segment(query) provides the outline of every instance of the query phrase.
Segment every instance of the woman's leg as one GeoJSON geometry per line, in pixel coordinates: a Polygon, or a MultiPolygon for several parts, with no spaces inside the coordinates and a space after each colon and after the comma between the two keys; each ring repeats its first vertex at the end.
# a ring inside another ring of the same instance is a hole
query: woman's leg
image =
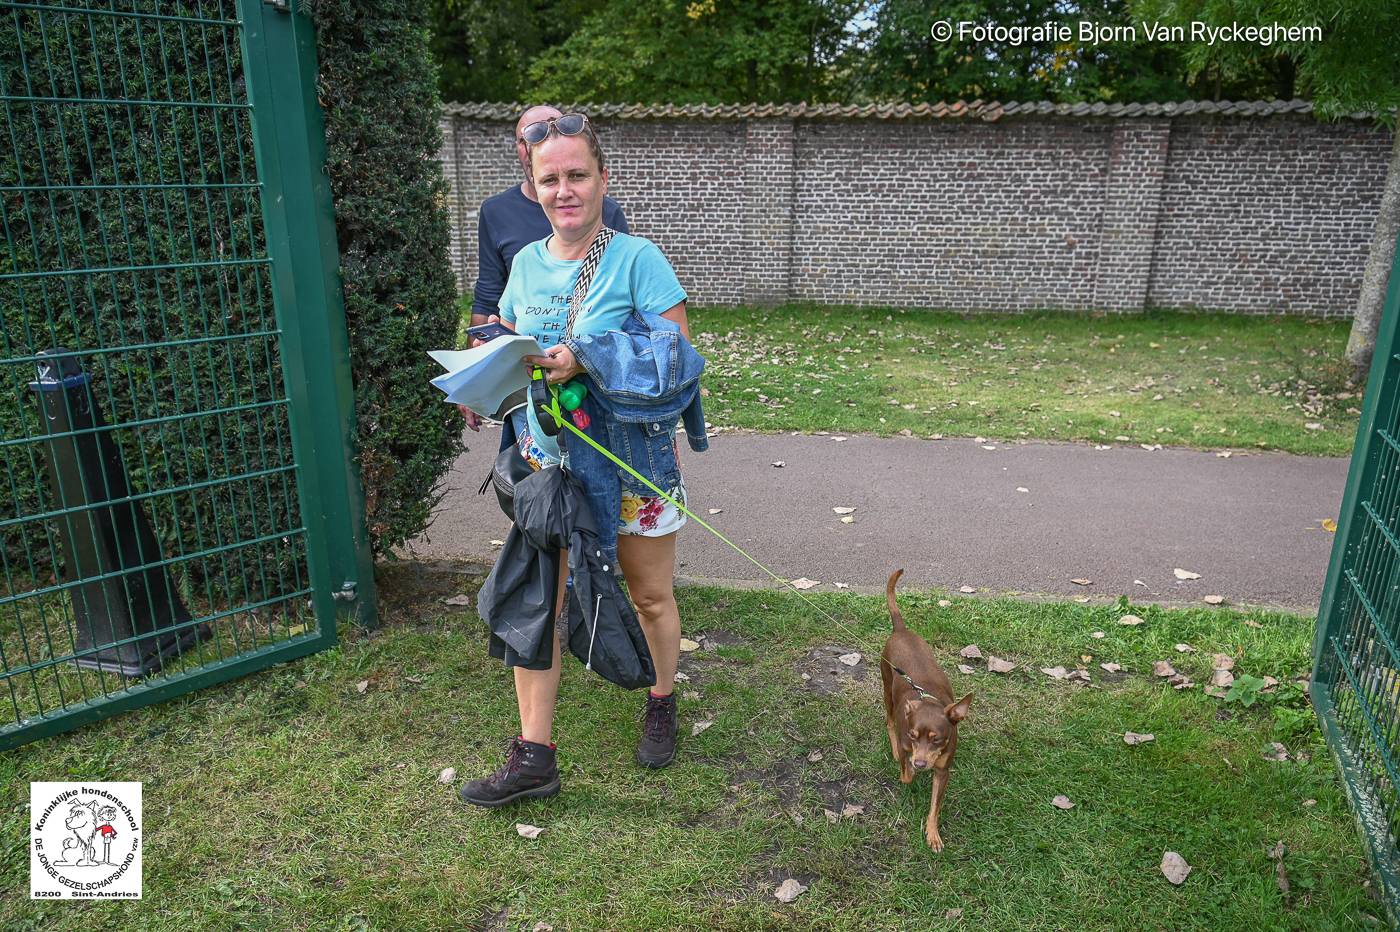
{"type": "Polygon", "coordinates": [[[550,623],[552,644],[552,663],[548,670],[529,670],[518,666],[514,668],[515,684],[520,714],[521,736],[527,741],[545,745],[551,742],[552,721],[561,675],[561,650],[555,621],[562,612],[566,594],[565,583],[569,573],[567,551],[561,551],[558,584],[558,594],[550,623]]]}
{"type": "Polygon", "coordinates": [[[618,535],[619,560],[655,666],[657,682],[652,691],[656,696],[667,696],[673,692],[679,652],[680,622],[673,586],[676,545],[676,533],[659,537],[646,537],[631,535],[618,535]]]}

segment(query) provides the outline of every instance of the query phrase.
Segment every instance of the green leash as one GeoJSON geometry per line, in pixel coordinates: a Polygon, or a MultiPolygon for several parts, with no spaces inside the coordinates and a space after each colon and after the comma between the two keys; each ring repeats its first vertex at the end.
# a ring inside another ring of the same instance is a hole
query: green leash
{"type": "Polygon", "coordinates": [[[551,416],[558,426],[566,428],[606,458],[696,522],[769,576],[790,589],[820,613],[836,624],[840,624],[808,598],[805,594],[690,510],[685,505],[657,486],[609,450],[591,438],[574,424],[561,406],[558,386],[550,385],[550,400],[538,406],[551,416]]]}

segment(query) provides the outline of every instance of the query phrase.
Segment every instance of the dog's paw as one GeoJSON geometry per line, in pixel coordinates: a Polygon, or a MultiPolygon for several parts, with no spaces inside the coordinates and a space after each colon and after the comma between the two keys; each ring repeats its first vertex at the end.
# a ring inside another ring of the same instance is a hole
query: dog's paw
{"type": "Polygon", "coordinates": [[[901,766],[900,778],[900,782],[904,784],[909,784],[913,782],[915,774],[912,768],[906,764],[901,766]]]}
{"type": "Polygon", "coordinates": [[[926,841],[930,849],[935,852],[941,852],[944,848],[944,844],[939,834],[936,829],[928,829],[926,832],[926,841]]]}

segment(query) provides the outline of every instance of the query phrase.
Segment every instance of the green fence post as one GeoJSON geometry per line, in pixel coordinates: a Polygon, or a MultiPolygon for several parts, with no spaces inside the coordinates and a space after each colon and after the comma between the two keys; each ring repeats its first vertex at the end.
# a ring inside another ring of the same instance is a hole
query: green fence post
{"type": "Polygon", "coordinates": [[[355,417],[349,351],[331,192],[325,168],[326,152],[323,118],[314,92],[317,72],[314,29],[309,19],[286,3],[240,0],[239,9],[245,30],[245,70],[249,98],[256,114],[254,145],[262,186],[262,202],[268,251],[273,260],[276,315],[283,334],[283,370],[290,403],[293,440],[301,470],[302,515],[309,537],[310,564],[318,618],[330,618],[342,610],[361,626],[376,624],[376,594],[363,491],[354,455],[355,417]]]}

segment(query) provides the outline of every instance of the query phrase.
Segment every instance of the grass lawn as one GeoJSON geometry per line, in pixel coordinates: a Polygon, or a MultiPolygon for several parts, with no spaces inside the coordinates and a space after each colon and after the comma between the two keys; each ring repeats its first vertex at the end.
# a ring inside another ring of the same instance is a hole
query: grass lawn
{"type": "Polygon", "coordinates": [[[495,766],[515,715],[509,672],[486,656],[484,630],[471,610],[450,610],[439,600],[476,583],[409,564],[385,571],[386,627],[331,651],[1,756],[0,928],[532,929],[541,920],[557,928],[947,928],[946,911],[961,908],[964,928],[1360,929],[1382,912],[1368,896],[1366,858],[1332,763],[1314,728],[1287,703],[1240,708],[1152,677],[1152,661],[1166,659],[1202,684],[1217,650],[1237,658],[1236,672],[1290,680],[1307,669],[1312,621],[1290,615],[1136,607],[1146,624],[1124,627],[1114,607],[954,598],[940,608],[938,594],[903,592],[904,616],[933,642],[959,689],[976,689],[944,811],[945,853],[933,856],[921,841],[929,777],[902,787],[885,737],[871,656],[889,630],[882,599],[843,593],[816,597],[848,630],[833,630],[792,594],[693,588],[680,591],[686,633],[704,646],[683,658],[682,756],[665,772],[643,772],[631,762],[641,696],[625,695],[567,660],[557,732],[565,783],[562,795],[500,813],[465,808],[438,774],[453,766],[459,780],[495,766]],[[144,780],[145,900],[125,903],[37,904],[26,899],[28,780],[144,780]],[[1008,675],[956,673],[957,650],[969,642],[1020,665],[1008,675]],[[1175,888],[1157,870],[1165,850],[1179,851],[1194,871],[1175,888]],[[1050,679],[1039,667],[1087,667],[1095,689],[1050,679]],[[1291,896],[1281,895],[1266,849],[1282,839],[1291,896]],[[779,904],[771,891],[790,876],[811,888],[790,905],[779,904]],[[1276,737],[1305,760],[1274,763],[1261,750],[1276,737]],[[829,647],[868,655],[853,669],[833,661],[829,647]],[[1124,731],[1155,733],[1156,741],[1130,748],[1124,731]],[[545,828],[535,841],[517,835],[517,820],[545,828]],[[1057,793],[1076,803],[1068,812],[1050,806],[1057,793]],[[1125,675],[1104,674],[1103,661],[1122,663],[1125,675]]]}
{"type": "Polygon", "coordinates": [[[1000,440],[1032,439],[1191,446],[1201,448],[1263,448],[1313,455],[1349,455],[1362,399],[1347,384],[1343,354],[1350,322],[1298,318],[1176,313],[1110,316],[1056,313],[1017,315],[965,315],[924,311],[793,306],[775,309],[697,308],[690,313],[695,341],[708,360],[706,417],[718,427],[984,437],[1000,440]]]}

